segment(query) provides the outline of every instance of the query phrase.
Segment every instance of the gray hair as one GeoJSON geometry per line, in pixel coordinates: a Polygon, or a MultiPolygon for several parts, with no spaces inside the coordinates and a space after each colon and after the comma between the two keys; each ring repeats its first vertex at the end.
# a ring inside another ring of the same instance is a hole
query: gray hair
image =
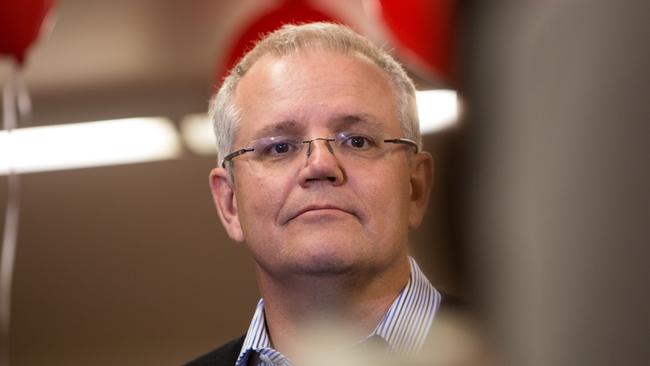
{"type": "Polygon", "coordinates": [[[217,151],[219,162],[232,150],[232,143],[240,121],[240,113],[233,103],[234,92],[239,82],[257,60],[268,53],[279,58],[299,50],[319,48],[343,54],[349,54],[358,53],[366,57],[384,71],[394,86],[396,93],[398,109],[398,117],[404,137],[414,140],[421,148],[421,140],[415,95],[415,88],[412,81],[398,62],[389,54],[346,26],[330,23],[320,22],[297,25],[285,25],[277,30],[266,35],[241,59],[224,80],[220,88],[212,100],[209,113],[216,137],[217,151]]]}

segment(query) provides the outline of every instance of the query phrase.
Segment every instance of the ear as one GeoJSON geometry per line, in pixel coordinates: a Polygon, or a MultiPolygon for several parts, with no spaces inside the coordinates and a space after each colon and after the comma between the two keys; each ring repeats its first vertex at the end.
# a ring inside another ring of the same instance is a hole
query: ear
{"type": "Polygon", "coordinates": [[[433,157],[427,152],[423,152],[413,155],[411,159],[410,192],[409,228],[414,229],[420,225],[428,205],[433,178],[433,157]]]}
{"type": "Polygon", "coordinates": [[[213,199],[221,221],[229,236],[233,241],[241,242],[244,240],[243,233],[238,215],[237,202],[232,181],[226,169],[218,167],[211,170],[209,181],[213,199]]]}

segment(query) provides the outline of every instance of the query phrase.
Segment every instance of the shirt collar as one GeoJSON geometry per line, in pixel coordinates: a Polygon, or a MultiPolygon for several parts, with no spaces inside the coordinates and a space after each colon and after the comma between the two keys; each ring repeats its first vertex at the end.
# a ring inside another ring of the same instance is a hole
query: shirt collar
{"type": "MultiPolygon", "coordinates": [[[[420,350],[425,340],[436,312],[440,306],[441,295],[431,284],[421,271],[413,258],[409,256],[410,268],[410,276],[409,281],[393,302],[387,312],[374,330],[368,337],[379,336],[388,344],[389,348],[395,351],[405,353],[414,353],[420,350]]],[[[260,358],[271,361],[277,365],[290,365],[289,361],[280,353],[272,348],[266,326],[264,314],[264,300],[260,299],[258,303],[235,366],[245,366],[252,352],[259,352],[260,358]]]]}

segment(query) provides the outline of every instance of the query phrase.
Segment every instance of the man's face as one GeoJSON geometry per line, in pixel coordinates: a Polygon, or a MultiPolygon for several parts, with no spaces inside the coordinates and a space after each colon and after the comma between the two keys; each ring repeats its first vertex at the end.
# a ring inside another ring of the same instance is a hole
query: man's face
{"type": "MultiPolygon", "coordinates": [[[[429,154],[412,155],[410,148],[402,145],[391,146],[386,154],[363,163],[347,160],[335,151],[331,153],[323,141],[314,141],[311,156],[300,156],[300,164],[288,166],[281,174],[265,174],[264,169],[254,169],[249,153],[233,159],[233,181],[228,180],[225,170],[217,167],[212,173],[212,188],[222,221],[232,239],[244,241],[262,270],[274,276],[296,274],[319,275],[339,274],[357,270],[377,270],[393,264],[405,255],[409,228],[419,225],[425,208],[430,184],[431,163],[429,154]]],[[[331,136],[338,132],[361,129],[384,133],[392,137],[403,137],[398,120],[395,92],[389,79],[378,67],[362,56],[344,55],[322,50],[298,51],[280,58],[267,55],[258,60],[240,82],[235,92],[234,103],[241,112],[241,122],[233,143],[234,149],[249,147],[253,139],[288,133],[309,139],[331,136]]]]}

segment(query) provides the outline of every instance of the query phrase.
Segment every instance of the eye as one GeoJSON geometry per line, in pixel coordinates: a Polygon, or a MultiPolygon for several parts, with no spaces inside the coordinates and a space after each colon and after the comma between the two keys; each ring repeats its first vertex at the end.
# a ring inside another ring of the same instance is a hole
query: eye
{"type": "Polygon", "coordinates": [[[371,148],[373,145],[373,140],[369,137],[357,134],[351,135],[346,135],[343,141],[343,145],[346,147],[357,150],[365,150],[371,148]]]}
{"type": "Polygon", "coordinates": [[[276,139],[274,138],[269,141],[265,141],[262,149],[261,150],[263,156],[270,157],[280,157],[290,155],[296,152],[300,149],[299,143],[290,139],[276,139]]]}
{"type": "Polygon", "coordinates": [[[350,138],[350,145],[356,148],[363,148],[366,144],[366,139],[360,136],[354,136],[350,138]]]}
{"type": "Polygon", "coordinates": [[[290,146],[289,144],[285,142],[280,142],[282,143],[277,143],[271,146],[272,152],[276,154],[283,154],[289,152],[290,148],[290,146]]]}

